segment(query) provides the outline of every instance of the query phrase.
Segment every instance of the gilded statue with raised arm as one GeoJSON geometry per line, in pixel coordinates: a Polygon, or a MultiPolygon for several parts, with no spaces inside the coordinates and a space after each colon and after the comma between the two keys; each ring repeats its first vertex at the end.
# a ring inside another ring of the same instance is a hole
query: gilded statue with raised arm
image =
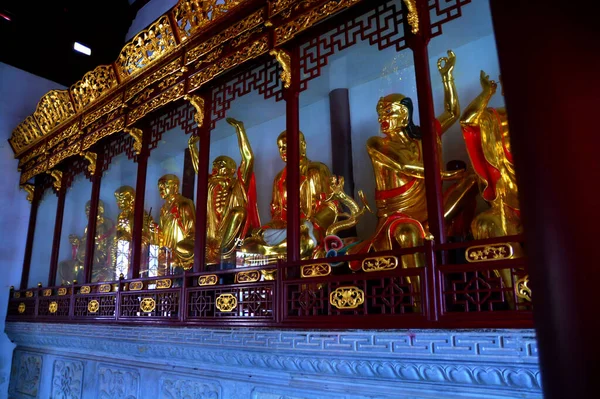
{"type": "MultiPolygon", "coordinates": [[[[428,217],[425,193],[425,181],[420,128],[413,123],[413,104],[411,99],[401,94],[391,94],[380,99],[376,107],[382,136],[375,136],[368,139],[366,146],[373,168],[376,186],[376,200],[378,223],[374,235],[351,249],[348,253],[364,253],[419,246],[423,244],[423,240],[430,235],[427,222],[428,217]]],[[[441,76],[444,88],[444,110],[435,120],[435,132],[439,150],[441,155],[441,135],[459,119],[460,111],[453,74],[456,58],[452,51],[448,51],[448,57],[443,57],[438,60],[438,70],[441,76]]],[[[475,181],[472,176],[467,176],[464,169],[452,171],[441,170],[442,180],[458,181],[444,195],[445,219],[451,219],[460,211],[462,200],[474,189],[475,181]]],[[[402,267],[423,266],[423,260],[421,254],[401,256],[402,267]]],[[[353,269],[360,269],[360,262],[351,262],[349,266],[353,269]]]]}
{"type": "MultiPolygon", "coordinates": [[[[481,92],[465,109],[460,121],[466,145],[471,162],[478,177],[480,192],[484,200],[490,205],[489,209],[477,215],[471,224],[472,233],[475,239],[483,239],[518,234],[522,232],[518,191],[510,143],[509,128],[505,108],[488,108],[488,103],[497,90],[497,83],[489,78],[482,70],[480,75],[481,92]]],[[[504,269],[501,276],[506,286],[512,287],[512,279],[510,275],[510,269],[504,269]]],[[[521,256],[521,249],[519,244],[512,244],[516,256],[521,256]]]]}
{"type": "Polygon", "coordinates": [[[183,268],[183,270],[188,270],[192,268],[193,264],[195,229],[195,208],[193,202],[179,193],[179,179],[176,175],[168,174],[161,177],[158,182],[158,188],[161,198],[166,201],[161,208],[160,213],[158,230],[154,225],[151,230],[153,234],[157,234],[159,246],[168,250],[170,257],[170,267],[175,268],[183,268]]]}
{"type": "MultiPolygon", "coordinates": [[[[254,170],[254,155],[244,127],[243,122],[227,117],[227,122],[236,129],[241,162],[238,168],[233,159],[227,156],[219,156],[214,159],[211,173],[208,179],[206,264],[220,264],[231,257],[243,239],[252,229],[260,227],[260,222],[257,205],[257,197],[254,170]]],[[[198,174],[198,150],[196,143],[199,138],[192,136],[189,141],[189,145],[193,166],[198,174]]]]}
{"type": "MultiPolygon", "coordinates": [[[[127,276],[132,258],[132,249],[131,245],[133,232],[133,227],[135,204],[135,191],[133,187],[129,186],[121,186],[114,193],[115,199],[120,212],[117,218],[115,244],[113,247],[113,266],[117,279],[120,274],[127,276]]],[[[144,223],[142,231],[142,258],[140,268],[140,272],[143,277],[146,277],[148,260],[147,256],[149,245],[157,245],[157,240],[156,233],[152,233],[155,222],[148,213],[144,211],[144,223]]]]}
{"type": "MultiPolygon", "coordinates": [[[[363,211],[357,206],[351,208],[351,215],[344,214],[340,206],[340,200],[352,200],[343,194],[343,179],[340,187],[337,177],[331,175],[329,168],[321,162],[314,162],[307,158],[306,151],[306,142],[303,134],[299,131],[300,149],[300,216],[301,220],[300,237],[300,255],[302,259],[325,255],[322,250],[323,241],[332,225],[337,226],[336,231],[349,228],[355,225],[363,211]]],[[[251,236],[245,239],[241,249],[244,253],[261,255],[271,261],[278,258],[284,258],[287,250],[287,171],[287,165],[276,176],[273,183],[271,207],[271,221],[253,232],[251,236]]],[[[287,164],[287,135],[285,131],[278,136],[277,143],[281,159],[287,164]]]]}
{"type": "MultiPolygon", "coordinates": [[[[96,224],[96,230],[92,269],[93,271],[92,282],[114,280],[114,271],[112,257],[113,252],[112,247],[114,242],[115,226],[113,221],[104,217],[104,203],[99,200],[96,224]]],[[[74,234],[69,235],[69,241],[72,246],[72,259],[60,262],[58,267],[61,284],[72,284],[74,280],[83,281],[83,272],[86,253],[87,231],[87,225],[81,237],[74,234]]],[[[89,221],[91,202],[87,201],[85,208],[86,217],[89,221]]]]}

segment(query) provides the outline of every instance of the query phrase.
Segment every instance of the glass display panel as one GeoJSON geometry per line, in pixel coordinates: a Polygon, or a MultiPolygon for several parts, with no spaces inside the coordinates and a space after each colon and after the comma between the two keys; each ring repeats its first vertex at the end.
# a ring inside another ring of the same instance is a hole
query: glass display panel
{"type": "MultiPolygon", "coordinates": [[[[87,229],[90,207],[92,184],[85,173],[81,172],[74,177],[71,185],[67,188],[60,241],[56,285],[63,285],[73,284],[73,280],[84,282],[84,265],[86,253],[87,229]]],[[[96,235],[105,237],[95,245],[97,250],[95,254],[93,264],[96,269],[110,269],[110,249],[114,237],[110,234],[114,231],[114,220],[105,217],[103,209],[99,206],[97,220],[96,235]]],[[[67,171],[63,173],[76,173],[67,171]]]]}
{"type": "Polygon", "coordinates": [[[271,264],[286,257],[285,239],[286,231],[286,213],[280,209],[286,206],[280,199],[286,185],[276,178],[282,175],[285,166],[277,139],[286,128],[286,105],[281,96],[281,86],[278,76],[278,65],[274,59],[268,59],[262,64],[251,68],[248,73],[233,76],[231,80],[213,89],[212,129],[210,139],[210,154],[207,214],[207,233],[206,264],[208,270],[271,264]],[[235,89],[240,79],[246,79],[244,86],[254,88],[240,93],[235,89]]]}
{"type": "MultiPolygon", "coordinates": [[[[99,211],[103,209],[104,219],[110,221],[114,221],[114,231],[97,234],[94,252],[95,257],[103,257],[105,235],[114,237],[114,241],[110,245],[110,250],[108,255],[110,267],[104,267],[100,264],[94,264],[92,275],[92,282],[105,281],[114,281],[122,274],[126,279],[132,263],[132,250],[131,245],[135,204],[135,191],[137,171],[137,165],[129,156],[133,154],[121,153],[111,159],[109,166],[102,176],[100,192],[100,206],[99,211]]],[[[148,245],[151,245],[148,229],[143,231],[143,252],[149,250],[148,245]]]]}
{"type": "MultiPolygon", "coordinates": [[[[140,267],[141,276],[147,277],[179,274],[192,268],[193,260],[195,233],[194,175],[191,162],[186,163],[189,171],[185,172],[189,135],[179,126],[170,121],[175,115],[166,114],[156,126],[174,126],[165,131],[155,126],[152,131],[151,141],[156,148],[151,150],[148,162],[144,208],[148,215],[148,230],[153,244],[148,246],[148,256],[142,260],[140,267]],[[182,190],[186,186],[186,193],[182,190]]],[[[176,110],[177,115],[190,107],[186,104],[176,110]]],[[[190,115],[190,124],[193,123],[190,115]]]]}
{"type": "Polygon", "coordinates": [[[50,267],[50,262],[52,250],[58,199],[51,186],[45,190],[38,206],[37,213],[31,259],[29,275],[27,287],[36,287],[39,282],[43,286],[47,286],[50,267]]]}

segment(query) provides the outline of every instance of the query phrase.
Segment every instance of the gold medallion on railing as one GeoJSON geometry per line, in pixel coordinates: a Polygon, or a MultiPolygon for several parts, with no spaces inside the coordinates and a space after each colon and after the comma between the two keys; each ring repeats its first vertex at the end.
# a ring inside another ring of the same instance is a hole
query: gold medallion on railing
{"type": "Polygon", "coordinates": [[[135,281],[137,282],[131,282],[129,285],[129,290],[132,291],[142,290],[143,288],[143,282],[139,281],[135,281]]]}
{"type": "Polygon", "coordinates": [[[275,269],[264,269],[259,271],[264,278],[264,280],[268,281],[272,281],[276,279],[277,274],[277,270],[275,269]]]}
{"type": "Polygon", "coordinates": [[[58,303],[55,301],[51,301],[53,302],[50,302],[48,309],[51,314],[55,314],[58,309],[58,303]]]}
{"type": "Polygon", "coordinates": [[[26,291],[25,296],[28,298],[32,298],[33,296],[33,292],[31,291],[26,291]]]}
{"type": "Polygon", "coordinates": [[[218,276],[213,274],[214,275],[207,275],[199,276],[198,281],[198,285],[201,286],[205,286],[216,285],[218,282],[218,276]]]}
{"type": "Polygon", "coordinates": [[[330,264],[323,264],[306,265],[301,267],[301,277],[306,278],[313,277],[326,276],[331,273],[331,268],[330,264]]]}
{"type": "Polygon", "coordinates": [[[532,293],[530,288],[528,286],[529,280],[529,276],[527,275],[522,278],[516,281],[517,293],[517,297],[525,300],[530,302],[532,293]]]}
{"type": "Polygon", "coordinates": [[[82,286],[80,289],[80,294],[89,294],[91,291],[91,287],[89,286],[82,286]]]}
{"type": "Polygon", "coordinates": [[[99,302],[96,300],[91,300],[88,304],[88,312],[91,313],[97,313],[99,309],[99,302]]]}
{"type": "Polygon", "coordinates": [[[231,294],[222,294],[217,297],[216,302],[216,306],[219,311],[224,312],[230,312],[237,307],[237,300],[235,296],[231,294]]]}
{"type": "Polygon", "coordinates": [[[12,297],[17,299],[21,297],[21,293],[20,292],[16,292],[12,295],[14,296],[12,297]]]}
{"type": "Polygon", "coordinates": [[[52,294],[52,289],[46,289],[42,291],[42,296],[47,297],[47,296],[51,296],[52,294]]]}
{"type": "Polygon", "coordinates": [[[498,244],[473,246],[466,249],[466,260],[471,263],[475,262],[490,261],[505,259],[512,259],[514,256],[514,247],[509,243],[502,243],[498,244]]]}
{"type": "Polygon", "coordinates": [[[99,286],[98,291],[98,292],[102,293],[106,293],[111,292],[111,285],[109,284],[103,284],[99,286]]]}
{"type": "Polygon", "coordinates": [[[171,288],[172,284],[172,280],[170,279],[162,279],[156,281],[156,288],[159,289],[166,289],[171,288]]]}
{"type": "Polygon", "coordinates": [[[260,272],[256,270],[251,271],[240,272],[235,275],[235,282],[238,283],[244,283],[255,282],[260,280],[260,272]]]}
{"type": "Polygon", "coordinates": [[[353,309],[359,306],[364,303],[364,292],[357,287],[353,286],[346,287],[340,287],[330,293],[330,304],[335,307],[339,309],[353,309]]]}
{"type": "Polygon", "coordinates": [[[149,297],[147,298],[143,298],[140,303],[140,309],[144,312],[148,313],[154,311],[155,307],[156,304],[154,299],[149,297]]]}
{"type": "Polygon", "coordinates": [[[67,288],[63,287],[62,287],[58,289],[58,292],[57,292],[59,296],[62,296],[67,294],[67,288]]]}
{"type": "Polygon", "coordinates": [[[19,302],[18,308],[18,312],[21,314],[25,312],[26,308],[26,307],[25,303],[21,302],[20,304],[19,302]]]}
{"type": "Polygon", "coordinates": [[[372,257],[364,259],[362,263],[362,270],[366,272],[372,272],[386,270],[391,270],[395,269],[398,265],[398,259],[394,256],[382,256],[380,257],[372,257]]]}

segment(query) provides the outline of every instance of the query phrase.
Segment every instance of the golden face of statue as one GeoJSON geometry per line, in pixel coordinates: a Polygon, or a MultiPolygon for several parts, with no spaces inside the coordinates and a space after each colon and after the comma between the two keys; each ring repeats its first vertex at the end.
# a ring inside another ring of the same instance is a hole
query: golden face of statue
{"type": "MultiPolygon", "coordinates": [[[[97,218],[100,219],[103,217],[104,209],[103,201],[99,200],[98,207],[98,211],[97,218]]],[[[91,201],[88,201],[85,206],[85,213],[88,220],[89,220],[89,216],[91,205],[91,201]]]]}
{"type": "MultiPolygon", "coordinates": [[[[283,162],[287,163],[287,137],[286,130],[279,135],[277,142],[278,148],[280,155],[283,162]]],[[[306,157],[306,142],[303,133],[299,131],[300,147],[300,157],[302,158],[306,157]]]]}
{"type": "Polygon", "coordinates": [[[135,197],[134,189],[128,186],[125,186],[120,188],[114,193],[116,200],[118,208],[122,211],[132,209],[135,197]]]}
{"type": "Polygon", "coordinates": [[[405,97],[399,94],[395,94],[380,99],[377,106],[378,119],[382,133],[389,136],[402,131],[408,125],[409,119],[409,112],[407,107],[400,102],[405,97]]]}
{"type": "Polygon", "coordinates": [[[229,157],[225,156],[219,156],[213,161],[213,165],[212,174],[220,176],[230,176],[235,173],[236,167],[235,161],[229,157]]]}
{"type": "Polygon", "coordinates": [[[178,193],[179,185],[179,179],[174,175],[166,175],[161,177],[158,183],[158,188],[159,194],[163,200],[168,197],[178,193]]]}

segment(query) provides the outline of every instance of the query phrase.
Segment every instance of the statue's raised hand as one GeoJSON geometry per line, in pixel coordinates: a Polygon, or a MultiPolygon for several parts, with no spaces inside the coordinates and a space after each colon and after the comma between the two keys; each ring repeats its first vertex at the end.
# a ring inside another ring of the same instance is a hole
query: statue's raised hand
{"type": "Polygon", "coordinates": [[[495,94],[497,88],[497,84],[494,80],[490,80],[489,75],[488,75],[482,70],[481,69],[480,76],[480,83],[483,90],[485,92],[491,95],[495,94]]]}
{"type": "Polygon", "coordinates": [[[193,135],[189,138],[188,142],[188,146],[195,146],[196,143],[199,142],[200,137],[197,135],[193,135]]]}
{"type": "Polygon", "coordinates": [[[447,50],[448,57],[442,57],[438,59],[437,66],[441,76],[449,78],[452,74],[455,65],[456,57],[452,50],[447,50]]]}
{"type": "Polygon", "coordinates": [[[226,118],[227,123],[228,123],[234,127],[238,128],[242,128],[244,127],[243,122],[240,121],[233,118],[227,117],[229,118],[226,118]]]}

